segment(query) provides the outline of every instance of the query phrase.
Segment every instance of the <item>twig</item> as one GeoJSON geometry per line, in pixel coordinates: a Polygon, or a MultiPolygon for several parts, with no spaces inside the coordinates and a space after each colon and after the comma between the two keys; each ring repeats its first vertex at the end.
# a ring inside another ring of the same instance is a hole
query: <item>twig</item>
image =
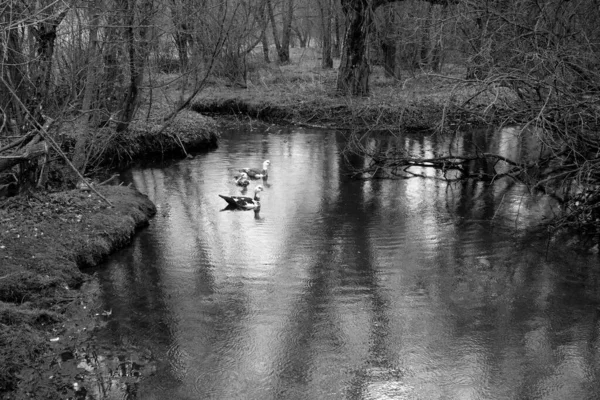
{"type": "Polygon", "coordinates": [[[115,174],[111,176],[111,177],[100,183],[97,185],[99,186],[103,185],[110,181],[116,177],[120,176],[118,175],[120,174],[115,174]]]}
{"type": "Polygon", "coordinates": [[[24,135],[15,141],[4,146],[5,147],[0,148],[0,152],[2,152],[17,146],[35,135],[35,133],[31,132],[29,133],[24,135]]]}
{"type": "Polygon", "coordinates": [[[0,276],[0,280],[5,279],[13,275],[14,275],[18,274],[16,272],[14,273],[10,273],[1,277],[0,276]]]}

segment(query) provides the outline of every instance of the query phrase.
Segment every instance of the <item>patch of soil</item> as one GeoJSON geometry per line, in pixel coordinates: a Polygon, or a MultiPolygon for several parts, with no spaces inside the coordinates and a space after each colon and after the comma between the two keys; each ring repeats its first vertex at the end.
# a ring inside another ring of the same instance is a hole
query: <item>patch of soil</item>
{"type": "Polygon", "coordinates": [[[64,365],[66,352],[70,352],[86,340],[90,331],[102,321],[102,310],[96,309],[97,286],[94,278],[83,273],[81,268],[98,264],[114,250],[127,244],[136,230],[146,224],[157,210],[149,199],[132,187],[116,186],[98,186],[97,190],[112,204],[110,205],[92,192],[77,190],[56,193],[38,192],[0,200],[0,360],[0,397],[4,399],[31,398],[77,398],[73,383],[76,375],[85,371],[76,368],[56,374],[64,365]]]}

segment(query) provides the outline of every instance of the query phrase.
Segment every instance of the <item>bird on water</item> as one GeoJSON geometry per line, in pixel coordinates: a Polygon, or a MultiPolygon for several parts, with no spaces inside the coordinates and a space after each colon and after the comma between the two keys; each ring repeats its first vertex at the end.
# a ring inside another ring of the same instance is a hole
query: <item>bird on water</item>
{"type": "Polygon", "coordinates": [[[262,169],[258,168],[244,168],[240,169],[240,172],[243,172],[247,174],[250,178],[254,179],[267,178],[268,176],[268,168],[270,164],[270,160],[265,160],[262,165],[262,169]]]}
{"type": "Polygon", "coordinates": [[[250,181],[249,181],[247,173],[243,172],[242,172],[239,177],[238,176],[235,182],[237,186],[240,186],[245,187],[249,185],[250,181]]]}
{"type": "Polygon", "coordinates": [[[251,210],[256,210],[260,208],[260,201],[259,192],[264,190],[262,186],[258,185],[254,190],[254,197],[240,196],[227,196],[219,194],[219,196],[225,200],[228,204],[228,209],[251,210]]]}

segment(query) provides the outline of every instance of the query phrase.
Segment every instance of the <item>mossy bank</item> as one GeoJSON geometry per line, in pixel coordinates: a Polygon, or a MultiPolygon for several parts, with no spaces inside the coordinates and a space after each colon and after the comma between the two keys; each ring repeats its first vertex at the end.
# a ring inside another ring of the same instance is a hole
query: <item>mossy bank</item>
{"type": "Polygon", "coordinates": [[[53,374],[45,374],[45,368],[49,368],[55,358],[71,344],[85,339],[85,328],[93,328],[96,311],[94,291],[86,290],[94,287],[93,279],[82,271],[84,267],[98,264],[116,249],[128,243],[136,230],[146,225],[155,212],[155,207],[149,199],[132,187],[116,186],[98,186],[97,189],[111,204],[91,192],[78,190],[54,193],[38,193],[27,196],[16,196],[4,201],[0,212],[0,357],[4,361],[0,367],[0,392],[4,398],[12,398],[10,392],[17,390],[22,395],[29,392],[39,397],[40,391],[49,395],[60,388],[47,379],[53,374]]]}

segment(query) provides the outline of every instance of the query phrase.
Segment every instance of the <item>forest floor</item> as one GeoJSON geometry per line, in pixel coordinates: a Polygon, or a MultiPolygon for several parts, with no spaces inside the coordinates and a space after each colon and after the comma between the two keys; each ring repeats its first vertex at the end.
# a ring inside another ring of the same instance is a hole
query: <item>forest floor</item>
{"type": "Polygon", "coordinates": [[[493,93],[480,84],[471,83],[464,79],[467,70],[453,65],[445,65],[440,73],[425,72],[420,70],[402,71],[400,78],[386,77],[382,66],[373,66],[370,77],[370,95],[365,97],[349,97],[337,95],[335,90],[339,60],[334,60],[334,69],[322,70],[319,49],[307,48],[291,48],[290,53],[291,62],[287,65],[267,64],[262,61],[253,60],[249,62],[246,82],[240,84],[230,83],[226,78],[213,80],[192,102],[191,109],[201,113],[236,116],[243,119],[252,118],[271,122],[320,128],[385,130],[394,132],[405,131],[429,131],[442,127],[456,128],[458,124],[467,125],[486,123],[501,118],[502,110],[499,104],[509,96],[506,91],[497,88],[493,93]]]}
{"type": "MultiPolygon", "coordinates": [[[[98,355],[90,351],[86,344],[95,328],[104,325],[111,312],[98,307],[98,281],[83,272],[85,267],[97,264],[113,251],[127,243],[136,230],[148,222],[155,210],[149,199],[132,188],[120,186],[95,185],[98,190],[112,205],[88,190],[45,192],[27,192],[18,196],[0,199],[0,361],[0,399],[40,398],[85,398],[86,391],[84,375],[93,376],[98,355]]],[[[322,70],[315,49],[291,49],[292,61],[289,65],[264,64],[250,65],[246,87],[227,84],[225,79],[215,79],[194,99],[190,110],[184,110],[167,129],[159,129],[161,118],[168,114],[187,89],[186,85],[166,84],[152,97],[143,100],[139,116],[127,135],[101,134],[91,139],[96,150],[89,157],[105,160],[101,169],[153,155],[185,155],[197,149],[217,146],[218,126],[213,120],[197,113],[236,116],[239,123],[251,117],[271,122],[341,129],[361,128],[383,130],[418,129],[429,130],[444,125],[481,122],[476,117],[458,113],[455,106],[474,96],[483,105],[492,93],[479,93],[479,88],[458,84],[465,72],[446,67],[451,72],[445,76],[406,71],[401,79],[385,78],[380,67],[375,67],[371,77],[371,95],[363,98],[348,98],[335,95],[336,70],[322,70]]]]}

